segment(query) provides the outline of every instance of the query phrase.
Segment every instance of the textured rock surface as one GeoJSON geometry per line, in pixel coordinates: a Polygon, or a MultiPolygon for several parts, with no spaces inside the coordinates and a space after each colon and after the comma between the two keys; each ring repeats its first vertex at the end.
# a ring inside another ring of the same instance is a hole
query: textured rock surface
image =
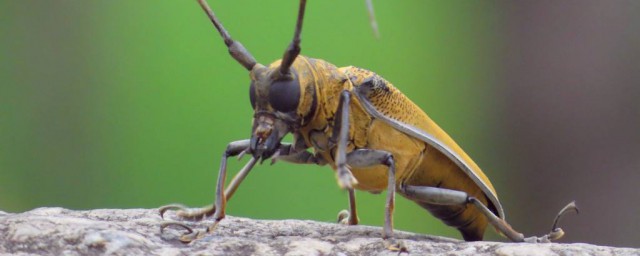
{"type": "MultiPolygon", "coordinates": [[[[377,227],[359,226],[348,227],[335,224],[296,220],[266,221],[233,217],[229,217],[221,223],[215,233],[187,245],[183,244],[177,240],[182,232],[170,228],[163,234],[159,234],[159,225],[162,220],[155,209],[104,209],[85,211],[76,211],[59,208],[40,208],[28,212],[16,214],[0,212],[0,254],[77,255],[188,255],[196,254],[221,255],[398,255],[384,249],[380,238],[381,228],[377,227]]],[[[436,254],[457,255],[640,255],[640,249],[606,247],[586,244],[525,244],[486,242],[464,242],[452,239],[402,232],[396,232],[397,237],[403,240],[412,255],[436,254]]],[[[193,226],[203,228],[212,221],[189,223],[193,226]]]]}

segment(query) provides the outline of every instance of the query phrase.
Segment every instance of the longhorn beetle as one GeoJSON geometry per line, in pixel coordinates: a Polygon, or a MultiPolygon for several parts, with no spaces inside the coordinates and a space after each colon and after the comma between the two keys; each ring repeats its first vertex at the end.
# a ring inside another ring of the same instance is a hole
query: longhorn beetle
{"type": "MultiPolygon", "coordinates": [[[[329,165],[335,170],[339,186],[348,190],[350,207],[348,212],[340,214],[340,223],[351,225],[358,224],[354,189],[375,192],[387,191],[383,237],[390,249],[402,249],[394,245],[392,217],[396,192],[420,205],[448,225],[458,229],[466,241],[482,240],[487,223],[491,223],[499,233],[516,242],[548,242],[562,237],[564,233],[557,225],[559,218],[567,212],[578,211],[573,201],[559,212],[549,233],[540,237],[525,237],[506,222],[503,208],[489,179],[465,152],[432,120],[417,106],[388,81],[371,71],[351,66],[339,68],[325,61],[300,55],[300,36],[303,22],[306,0],[301,0],[293,39],[281,59],[267,66],[257,63],[253,56],[237,41],[233,40],[204,0],[197,0],[224,40],[231,56],[250,72],[250,101],[254,112],[251,138],[229,143],[222,157],[217,183],[215,205],[195,211],[188,211],[184,206],[170,205],[160,208],[161,216],[168,210],[177,210],[178,217],[198,219],[213,215],[214,223],[206,230],[210,233],[225,216],[225,206],[243,180],[258,161],[269,159],[301,164],[329,165]],[[229,157],[241,156],[247,153],[253,156],[225,189],[226,164],[229,157]],[[287,133],[293,133],[293,144],[280,142],[287,133]]],[[[164,222],[161,229],[175,225],[189,230],[180,239],[187,243],[205,234],[178,222],[164,222]]]]}

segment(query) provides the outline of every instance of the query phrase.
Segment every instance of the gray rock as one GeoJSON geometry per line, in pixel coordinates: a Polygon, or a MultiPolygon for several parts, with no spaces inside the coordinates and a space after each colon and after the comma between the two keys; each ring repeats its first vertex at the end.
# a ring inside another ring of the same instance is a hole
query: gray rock
{"type": "MultiPolygon", "coordinates": [[[[13,214],[0,211],[0,254],[41,255],[191,255],[195,254],[216,255],[397,255],[397,253],[386,250],[382,242],[380,227],[358,226],[349,226],[311,221],[295,220],[266,221],[228,216],[217,228],[215,232],[189,244],[183,244],[178,239],[183,230],[168,228],[162,235],[159,231],[161,220],[156,209],[103,209],[84,211],[77,211],[60,208],[40,208],[28,212],[13,214]]],[[[458,255],[640,255],[640,249],[607,247],[587,244],[529,244],[486,242],[465,242],[453,239],[396,231],[396,235],[406,246],[413,255],[435,254],[458,255]]],[[[192,226],[202,229],[213,222],[206,220],[201,222],[186,222],[192,226]]],[[[168,219],[175,219],[174,215],[169,214],[168,219]]]]}

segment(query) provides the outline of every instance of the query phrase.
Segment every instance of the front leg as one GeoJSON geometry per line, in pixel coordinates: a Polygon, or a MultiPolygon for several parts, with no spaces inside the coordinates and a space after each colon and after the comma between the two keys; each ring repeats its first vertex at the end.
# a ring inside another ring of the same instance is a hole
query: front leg
{"type": "MultiPolygon", "coordinates": [[[[232,197],[242,182],[248,175],[259,159],[253,157],[234,177],[225,190],[224,184],[226,177],[226,165],[229,157],[238,156],[242,156],[249,147],[250,140],[246,139],[229,143],[222,158],[217,182],[215,204],[193,211],[188,210],[185,206],[175,204],[164,206],[159,209],[161,218],[167,210],[178,210],[177,215],[182,218],[194,220],[198,221],[213,215],[215,220],[214,224],[207,228],[207,232],[212,232],[220,221],[225,217],[226,202],[232,197]]],[[[286,143],[279,145],[278,152],[280,157],[290,159],[305,159],[314,163],[322,163],[321,160],[314,160],[304,153],[311,154],[304,150],[299,152],[295,151],[293,146],[286,143]],[[291,154],[292,158],[289,158],[291,154]]],[[[161,224],[161,233],[167,226],[178,226],[186,229],[187,233],[182,236],[180,240],[186,243],[190,242],[202,236],[205,232],[198,231],[194,232],[192,228],[180,222],[168,221],[161,224]]]]}
{"type": "Polygon", "coordinates": [[[323,158],[315,155],[309,152],[305,149],[298,149],[293,145],[287,144],[283,144],[275,154],[272,158],[271,164],[274,164],[277,160],[282,160],[286,162],[298,164],[313,164],[322,166],[327,164],[327,161],[323,158]]]}
{"type": "MultiPolygon", "coordinates": [[[[299,152],[295,151],[293,145],[283,143],[280,146],[276,154],[272,160],[272,164],[278,159],[294,163],[305,163],[321,165],[327,164],[324,159],[318,158],[305,150],[299,152]]],[[[183,218],[197,221],[214,214],[216,209],[215,205],[210,205],[198,210],[191,211],[185,206],[178,204],[165,205],[159,209],[162,218],[166,211],[173,210],[177,210],[176,215],[183,218]]],[[[225,201],[230,200],[239,186],[247,176],[257,162],[257,159],[252,158],[235,176],[224,191],[225,201]]],[[[249,146],[250,140],[241,140],[229,143],[225,152],[222,162],[225,163],[225,169],[227,158],[235,156],[242,157],[245,153],[249,146]]]]}
{"type": "Polygon", "coordinates": [[[340,96],[340,100],[337,111],[338,114],[335,120],[333,140],[337,142],[337,148],[335,157],[335,161],[337,169],[338,183],[341,188],[352,189],[358,182],[352,174],[347,165],[347,158],[346,156],[347,144],[349,137],[349,116],[350,94],[349,90],[343,90],[340,96]]]}
{"type": "MultiPolygon", "coordinates": [[[[207,228],[207,232],[209,233],[213,232],[216,227],[221,220],[225,217],[225,213],[227,198],[225,196],[224,183],[226,178],[227,170],[227,159],[231,156],[237,155],[244,150],[237,152],[231,152],[230,153],[228,149],[222,157],[223,160],[220,166],[220,173],[218,176],[218,183],[216,188],[216,192],[215,213],[213,214],[214,222],[212,225],[207,228]]],[[[286,156],[292,153],[299,153],[291,150],[292,146],[289,144],[281,144],[278,148],[278,152],[280,152],[282,156],[286,156]]],[[[230,192],[236,191],[235,190],[240,184],[241,180],[237,184],[233,182],[230,184],[236,187],[230,192]]],[[[250,163],[258,160],[256,158],[252,158],[250,163]]]]}
{"type": "MultiPolygon", "coordinates": [[[[241,140],[229,143],[222,157],[219,172],[216,189],[215,204],[195,211],[190,211],[184,206],[176,204],[164,206],[159,209],[161,217],[167,210],[178,210],[177,215],[183,218],[195,220],[201,220],[205,217],[213,215],[215,221],[213,225],[206,229],[210,233],[225,216],[225,211],[226,201],[230,199],[244,179],[255,165],[258,160],[254,157],[250,160],[233,179],[227,189],[223,189],[226,178],[226,167],[228,158],[238,155],[245,152],[249,148],[250,140],[241,140]]],[[[179,222],[168,221],[161,224],[161,234],[167,226],[176,226],[184,228],[188,231],[179,238],[183,242],[188,243],[202,236],[206,233],[200,231],[194,232],[191,228],[184,224],[179,222]]]]}
{"type": "MultiPolygon", "coordinates": [[[[198,221],[210,216],[214,214],[216,209],[215,205],[210,205],[198,210],[192,211],[188,210],[188,208],[182,205],[177,204],[165,205],[159,209],[162,218],[166,211],[173,210],[177,210],[177,215],[182,218],[198,221]]],[[[258,159],[252,158],[234,177],[223,194],[226,195],[225,201],[229,201],[241,183],[246,177],[252,169],[256,163],[258,159]]],[[[228,158],[231,157],[243,154],[249,147],[250,140],[246,139],[232,142],[227,145],[226,149],[221,162],[221,168],[219,173],[223,172],[222,168],[224,167],[224,171],[226,176],[226,163],[228,158]]],[[[217,186],[220,186],[219,181],[217,186]]]]}

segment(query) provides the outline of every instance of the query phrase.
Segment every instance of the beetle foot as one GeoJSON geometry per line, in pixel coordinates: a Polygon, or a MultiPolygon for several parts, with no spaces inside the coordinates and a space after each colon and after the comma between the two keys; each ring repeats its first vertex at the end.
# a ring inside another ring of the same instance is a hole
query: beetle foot
{"type": "Polygon", "coordinates": [[[164,221],[160,226],[160,233],[162,234],[166,228],[171,226],[178,227],[185,229],[185,231],[179,238],[180,241],[186,244],[187,244],[197,239],[202,238],[205,234],[205,232],[199,231],[194,231],[194,229],[182,223],[173,221],[164,221]]]}
{"type": "Polygon", "coordinates": [[[557,240],[561,238],[565,235],[564,231],[560,228],[558,226],[561,217],[570,212],[575,212],[576,214],[580,213],[574,200],[568,204],[557,214],[555,218],[552,226],[552,230],[547,234],[543,236],[539,237],[531,237],[523,239],[525,242],[536,243],[548,243],[552,241],[557,240]]]}
{"type": "Polygon", "coordinates": [[[574,200],[560,210],[560,212],[556,216],[553,223],[552,230],[547,234],[540,237],[529,237],[524,239],[524,242],[535,243],[549,243],[555,240],[562,238],[565,234],[561,228],[557,227],[562,216],[570,212],[575,212],[576,214],[580,213],[574,200]]]}
{"type": "Polygon", "coordinates": [[[384,243],[385,248],[391,251],[398,252],[398,256],[399,255],[404,252],[408,254],[410,252],[409,251],[405,244],[401,241],[397,241],[394,239],[386,239],[385,238],[384,243]]]}
{"type": "Polygon", "coordinates": [[[186,211],[187,209],[187,207],[183,205],[179,204],[169,204],[171,205],[166,205],[159,208],[159,214],[162,219],[164,219],[164,215],[166,212],[171,210],[176,211],[186,211]]]}
{"type": "Polygon", "coordinates": [[[215,211],[215,207],[212,205],[199,209],[195,210],[189,210],[186,206],[178,204],[172,204],[164,206],[159,208],[159,212],[160,216],[164,219],[164,214],[168,211],[176,211],[176,215],[180,218],[193,221],[199,221],[203,219],[208,216],[212,215],[215,211]]]}
{"type": "Polygon", "coordinates": [[[357,217],[352,217],[349,211],[345,209],[338,213],[338,216],[337,223],[344,225],[357,225],[359,221],[357,217]]]}
{"type": "Polygon", "coordinates": [[[543,235],[545,236],[538,237],[534,236],[525,238],[524,239],[523,241],[527,243],[550,243],[551,241],[548,237],[547,235],[543,235]]]}
{"type": "Polygon", "coordinates": [[[212,234],[215,230],[219,224],[220,220],[216,220],[214,223],[209,226],[204,230],[196,230],[188,225],[180,222],[172,221],[165,221],[161,223],[160,228],[160,232],[162,235],[167,227],[176,227],[181,228],[186,230],[178,239],[183,243],[187,244],[191,242],[204,237],[208,234],[212,234]]]}
{"type": "Polygon", "coordinates": [[[538,237],[533,236],[533,237],[524,238],[524,242],[531,243],[549,243],[555,240],[557,240],[563,237],[565,233],[564,232],[561,228],[556,228],[553,230],[548,234],[538,237]]]}
{"type": "Polygon", "coordinates": [[[338,179],[338,185],[342,188],[350,189],[354,187],[358,183],[357,179],[353,176],[351,172],[347,166],[339,166],[337,171],[338,179]]]}

